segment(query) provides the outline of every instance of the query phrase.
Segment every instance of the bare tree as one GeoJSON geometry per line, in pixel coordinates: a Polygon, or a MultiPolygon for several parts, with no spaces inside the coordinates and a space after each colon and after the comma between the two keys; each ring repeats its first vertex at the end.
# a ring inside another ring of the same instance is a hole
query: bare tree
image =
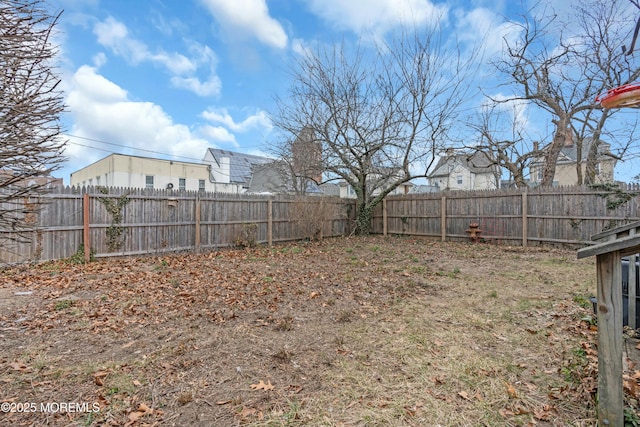
{"type": "Polygon", "coordinates": [[[517,104],[503,104],[489,103],[480,108],[477,116],[469,125],[478,136],[477,144],[471,148],[476,151],[484,154],[485,158],[509,173],[509,181],[513,182],[517,188],[528,188],[527,172],[532,162],[542,155],[538,143],[534,142],[530,145],[531,139],[527,134],[524,124],[519,116],[521,110],[517,104]]]}
{"type": "Polygon", "coordinates": [[[546,21],[531,21],[527,16],[521,26],[521,38],[515,43],[506,42],[506,56],[495,63],[496,68],[509,78],[509,86],[514,89],[515,96],[505,99],[491,98],[492,102],[501,103],[518,100],[525,100],[551,114],[554,127],[553,139],[545,151],[543,173],[541,185],[550,186],[553,182],[558,156],[567,139],[571,118],[581,109],[588,108],[594,98],[591,93],[586,94],[578,91],[573,72],[571,76],[563,71],[568,69],[571,59],[572,47],[562,43],[561,36],[558,43],[548,43],[548,30],[555,18],[545,17],[546,21]]]}
{"type": "Polygon", "coordinates": [[[62,93],[57,87],[60,81],[54,72],[52,62],[57,52],[51,42],[52,32],[61,13],[51,14],[43,0],[3,0],[0,4],[0,92],[2,96],[0,103],[0,230],[5,231],[0,239],[22,240],[29,237],[27,233],[33,225],[33,215],[38,205],[29,201],[29,197],[40,195],[48,184],[46,177],[63,162],[62,152],[65,142],[60,138],[61,130],[59,118],[64,109],[62,93]]]}
{"type": "MultiPolygon", "coordinates": [[[[631,9],[635,14],[630,15],[629,1],[615,0],[609,2],[591,1],[577,3],[573,21],[580,30],[575,57],[586,65],[585,70],[587,79],[593,91],[597,93],[635,81],[640,75],[640,67],[631,65],[625,47],[626,39],[633,24],[633,20],[638,9],[631,9]]],[[[577,184],[594,184],[596,180],[596,166],[603,152],[601,148],[603,135],[614,146],[618,159],[623,159],[635,139],[637,116],[629,123],[628,119],[621,127],[625,130],[621,133],[610,132],[606,125],[618,110],[604,109],[597,104],[592,104],[593,108],[583,110],[574,116],[572,126],[575,135],[578,152],[576,170],[578,178],[577,184]],[[583,173],[583,157],[586,159],[583,173]],[[583,156],[583,148],[587,151],[583,156]]],[[[614,156],[613,152],[605,154],[614,156]]]]}
{"type": "Polygon", "coordinates": [[[462,54],[456,45],[446,47],[437,26],[425,27],[424,32],[403,33],[387,43],[378,43],[373,54],[367,49],[370,45],[361,43],[351,51],[345,43],[329,48],[319,48],[300,57],[292,70],[293,81],[287,98],[276,98],[277,109],[272,115],[273,123],[293,140],[305,128],[311,136],[311,142],[320,146],[324,181],[343,180],[351,186],[357,198],[356,234],[369,234],[373,208],[388,194],[402,184],[418,177],[426,177],[427,171],[450,141],[453,128],[461,106],[469,94],[470,86],[465,83],[465,78],[472,74],[475,61],[474,54],[462,54]]]}
{"type": "MultiPolygon", "coordinates": [[[[493,121],[483,115],[472,126],[485,142],[481,147],[497,149],[495,156],[501,166],[507,168],[515,178],[525,175],[525,169],[534,160],[543,162],[540,185],[551,186],[554,180],[559,154],[565,145],[575,144],[577,184],[593,183],[597,164],[602,154],[601,138],[607,121],[616,111],[603,109],[594,101],[596,96],[607,89],[627,83],[638,77],[639,68],[631,68],[622,51],[623,39],[629,28],[630,16],[625,14],[629,5],[621,0],[607,2],[588,0],[575,3],[572,14],[563,21],[554,13],[546,9],[541,11],[530,10],[520,25],[520,38],[515,42],[505,42],[505,56],[492,64],[507,78],[503,85],[514,91],[512,96],[488,97],[493,104],[526,103],[538,113],[546,114],[552,129],[551,142],[545,147],[539,147],[540,137],[528,138],[521,133],[514,134],[512,140],[504,140],[494,130],[486,126],[493,121]],[[506,158],[516,159],[515,164],[499,160],[506,158]]],[[[619,154],[627,150],[629,138],[617,139],[613,133],[607,133],[607,139],[616,141],[619,154]]],[[[503,114],[503,109],[494,107],[493,114],[503,114]]]]}

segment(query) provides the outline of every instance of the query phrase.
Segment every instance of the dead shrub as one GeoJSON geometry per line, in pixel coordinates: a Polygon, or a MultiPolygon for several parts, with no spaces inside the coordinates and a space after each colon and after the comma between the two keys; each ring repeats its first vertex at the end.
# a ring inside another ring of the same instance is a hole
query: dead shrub
{"type": "Polygon", "coordinates": [[[296,199],[292,205],[291,212],[291,218],[296,228],[296,233],[303,238],[310,240],[322,240],[324,227],[325,223],[333,218],[336,218],[336,205],[323,197],[306,197],[296,199]]]}
{"type": "Polygon", "coordinates": [[[235,246],[241,248],[250,248],[256,246],[257,242],[257,223],[244,223],[241,228],[236,235],[234,242],[235,246]]]}

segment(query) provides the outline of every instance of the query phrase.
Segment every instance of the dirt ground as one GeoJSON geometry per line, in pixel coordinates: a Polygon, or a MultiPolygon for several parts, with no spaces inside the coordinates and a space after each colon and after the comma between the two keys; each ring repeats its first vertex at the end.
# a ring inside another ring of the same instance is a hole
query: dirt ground
{"type": "MultiPolygon", "coordinates": [[[[591,306],[587,300],[595,291],[595,260],[576,260],[575,251],[545,248],[522,248],[463,243],[445,243],[415,238],[374,236],[192,254],[103,259],[84,265],[62,261],[0,270],[0,426],[299,426],[517,426],[595,425],[596,355],[591,306]]],[[[633,421],[636,382],[633,378],[626,415],[633,421]]]]}

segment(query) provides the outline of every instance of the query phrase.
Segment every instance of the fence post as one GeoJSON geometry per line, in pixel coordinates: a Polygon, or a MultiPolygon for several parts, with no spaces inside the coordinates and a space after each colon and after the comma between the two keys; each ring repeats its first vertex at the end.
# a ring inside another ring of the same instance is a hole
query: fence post
{"type": "Polygon", "coordinates": [[[443,242],[446,241],[446,196],[442,196],[441,199],[441,239],[443,242]]]}
{"type": "Polygon", "coordinates": [[[84,193],[83,198],[83,235],[84,255],[84,259],[85,263],[90,262],[91,253],[90,238],[90,218],[89,220],[90,210],[89,206],[90,202],[90,197],[88,193],[84,193]]]}
{"type": "Polygon", "coordinates": [[[636,296],[637,298],[636,289],[636,264],[635,262],[636,258],[636,254],[629,256],[628,273],[628,325],[631,330],[635,330],[638,325],[636,325],[636,296]]]}
{"type": "Polygon", "coordinates": [[[199,193],[196,193],[195,200],[195,231],[194,229],[195,237],[195,249],[196,253],[199,253],[201,248],[201,202],[199,193]]]}
{"type": "Polygon", "coordinates": [[[387,236],[388,227],[387,216],[387,201],[386,197],[385,197],[382,202],[383,202],[383,236],[387,236]]]}
{"type": "Polygon", "coordinates": [[[623,417],[623,383],[622,376],[623,372],[622,361],[622,313],[621,264],[621,256],[619,250],[608,253],[597,255],[596,260],[597,267],[598,347],[598,411],[599,425],[621,426],[624,424],[623,417]]]}
{"type": "Polygon", "coordinates": [[[522,194],[522,244],[525,249],[528,244],[528,195],[526,189],[522,194]]]}
{"type": "Polygon", "coordinates": [[[267,214],[267,235],[268,243],[269,247],[271,247],[273,242],[272,236],[273,230],[273,212],[272,207],[273,209],[272,199],[268,199],[267,214]]]}

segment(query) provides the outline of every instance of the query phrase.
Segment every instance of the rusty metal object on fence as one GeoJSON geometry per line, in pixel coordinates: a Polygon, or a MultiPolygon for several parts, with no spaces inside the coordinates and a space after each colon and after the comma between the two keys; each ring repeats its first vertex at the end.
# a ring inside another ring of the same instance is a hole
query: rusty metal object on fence
{"type": "Polygon", "coordinates": [[[465,232],[469,234],[469,238],[474,242],[478,242],[479,241],[481,237],[482,231],[479,227],[479,223],[471,223],[470,222],[469,227],[465,232]]]}

